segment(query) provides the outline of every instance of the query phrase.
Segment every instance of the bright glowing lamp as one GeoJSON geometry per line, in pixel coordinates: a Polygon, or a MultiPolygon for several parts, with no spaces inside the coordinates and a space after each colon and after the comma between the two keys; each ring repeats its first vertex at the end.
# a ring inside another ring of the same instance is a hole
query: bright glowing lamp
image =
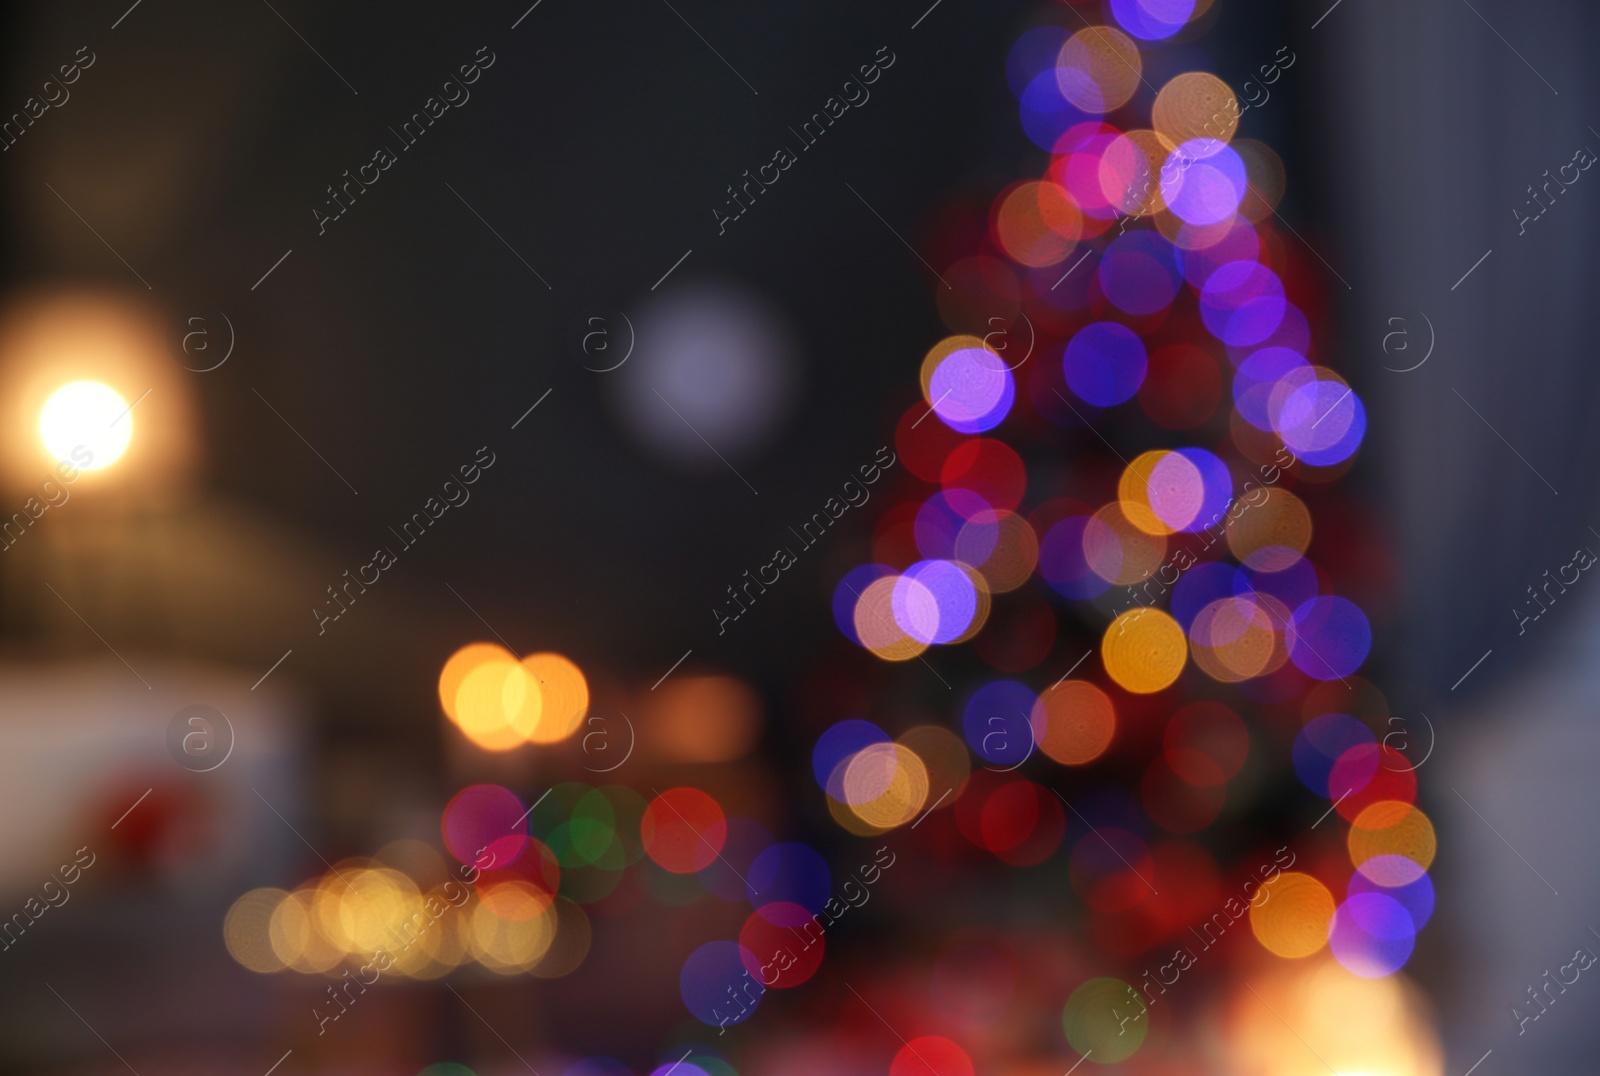
{"type": "Polygon", "coordinates": [[[51,395],[41,410],[39,421],[39,432],[46,448],[54,459],[72,464],[83,470],[97,470],[107,467],[123,455],[131,439],[134,420],[130,407],[120,394],[103,383],[85,380],[65,384],[51,395]],[[83,460],[85,448],[90,455],[88,461],[83,460]]]}
{"type": "Polygon", "coordinates": [[[72,497],[93,498],[102,505],[155,504],[185,499],[191,494],[200,451],[194,396],[203,377],[187,368],[176,331],[195,332],[201,316],[184,320],[138,296],[76,289],[0,293],[0,491],[15,502],[40,493],[43,480],[73,485],[72,497]]]}

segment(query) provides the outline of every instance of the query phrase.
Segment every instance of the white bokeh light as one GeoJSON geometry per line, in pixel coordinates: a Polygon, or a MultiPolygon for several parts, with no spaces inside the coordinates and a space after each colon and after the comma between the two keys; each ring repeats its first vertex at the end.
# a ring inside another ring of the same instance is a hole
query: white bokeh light
{"type": "Polygon", "coordinates": [[[44,444],[53,459],[74,464],[84,470],[97,470],[110,465],[123,455],[131,439],[134,420],[128,404],[115,390],[102,383],[93,381],[77,381],[65,385],[53,393],[42,408],[39,421],[39,431],[44,444]],[[92,452],[92,460],[86,464],[72,454],[80,446],[92,452]]]}
{"type": "Polygon", "coordinates": [[[612,376],[623,427],[653,453],[689,468],[715,470],[726,465],[718,456],[749,459],[771,443],[791,408],[801,363],[799,349],[784,317],[770,303],[741,286],[694,282],[657,295],[637,313],[637,349],[631,361],[612,376]]]}

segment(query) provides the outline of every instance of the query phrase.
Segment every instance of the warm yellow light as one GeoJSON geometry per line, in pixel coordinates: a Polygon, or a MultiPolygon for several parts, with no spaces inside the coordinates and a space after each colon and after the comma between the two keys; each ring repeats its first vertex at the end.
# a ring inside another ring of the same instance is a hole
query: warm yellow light
{"type": "Polygon", "coordinates": [[[459,724],[458,694],[466,677],[478,667],[491,661],[510,661],[515,659],[508,650],[498,644],[478,642],[466,645],[455,652],[442,669],[438,684],[438,692],[441,705],[450,720],[459,724]]]}
{"type": "Polygon", "coordinates": [[[853,755],[845,766],[842,783],[842,798],[857,817],[875,832],[883,832],[911,821],[920,813],[927,797],[930,785],[926,766],[912,750],[899,743],[870,745],[853,755]]]}
{"type": "Polygon", "coordinates": [[[44,444],[53,459],[73,465],[81,470],[97,470],[108,466],[121,457],[132,438],[133,420],[129,405],[120,394],[105,384],[93,381],[76,381],[60,387],[47,401],[40,414],[39,431],[44,444]]]}
{"type": "Polygon", "coordinates": [[[1158,609],[1142,607],[1125,611],[1107,629],[1101,645],[1102,662],[1109,677],[1125,690],[1140,694],[1150,694],[1163,690],[1176,681],[1185,666],[1188,650],[1183,628],[1167,613],[1158,609]]]}
{"type": "Polygon", "coordinates": [[[1300,872],[1281,873],[1264,886],[1268,896],[1261,905],[1252,904],[1249,911],[1250,926],[1258,941],[1275,955],[1289,959],[1303,958],[1318,952],[1327,945],[1329,926],[1336,909],[1335,899],[1326,886],[1313,876],[1300,872]]]}
{"type": "Polygon", "coordinates": [[[537,727],[544,704],[539,683],[525,667],[508,654],[504,659],[485,662],[469,672],[461,682],[456,694],[456,707],[459,727],[476,746],[489,751],[509,751],[526,743],[537,727]]]}
{"type": "Polygon", "coordinates": [[[537,709],[530,729],[520,730],[529,742],[537,744],[552,744],[562,741],[576,732],[587,711],[590,697],[586,679],[578,666],[562,655],[550,651],[528,655],[520,665],[530,679],[528,694],[542,696],[542,711],[537,709]]]}
{"type": "MultiPolygon", "coordinates": [[[[1265,1076],[1430,1076],[1444,1074],[1443,1056],[1424,995],[1402,974],[1368,980],[1352,974],[1327,955],[1252,973],[1237,988],[1221,1022],[1219,1070],[1265,1076]]],[[[1275,895],[1263,907],[1270,908],[1277,899],[1275,895]]]]}
{"type": "Polygon", "coordinates": [[[277,908],[290,894],[280,889],[261,888],[247,892],[235,901],[226,914],[223,925],[224,941],[229,952],[238,963],[252,971],[264,974],[283,970],[288,965],[272,944],[270,933],[272,918],[277,908]]]}
{"type": "Polygon", "coordinates": [[[558,916],[552,906],[546,906],[544,911],[525,919],[503,919],[484,903],[477,903],[467,921],[470,926],[466,941],[474,956],[490,971],[503,975],[514,975],[531,970],[546,954],[554,942],[558,925],[558,916]]]}

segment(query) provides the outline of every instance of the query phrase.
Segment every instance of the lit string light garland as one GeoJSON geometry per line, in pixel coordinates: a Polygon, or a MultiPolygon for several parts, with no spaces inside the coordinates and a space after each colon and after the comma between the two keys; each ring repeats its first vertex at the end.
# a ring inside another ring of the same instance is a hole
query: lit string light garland
{"type": "MultiPolygon", "coordinates": [[[[1310,290],[1273,223],[1284,171],[1270,147],[1236,136],[1240,110],[1226,82],[1198,70],[1169,79],[1135,116],[1144,50],[1199,15],[1192,0],[1119,0],[1109,6],[1120,26],[1037,27],[1015,43],[1006,70],[1029,138],[1051,154],[1042,178],[1017,181],[994,198],[984,247],[947,268],[939,308],[950,332],[921,362],[922,401],[906,410],[896,430],[896,451],[929,492],[885,511],[873,535],[871,561],[846,573],[835,591],[834,612],[843,636],[888,664],[927,659],[930,650],[968,642],[1001,677],[966,687],[952,715],[973,758],[946,802],[967,840],[1015,867],[1043,863],[1074,832],[1070,876],[1100,938],[1113,931],[1124,958],[1179,938],[1203,953],[1216,939],[1194,931],[1244,921],[1262,951],[1289,961],[1326,953],[1350,976],[1380,980],[1402,969],[1433,909],[1433,836],[1409,761],[1371,731],[1388,716],[1382,696],[1357,674],[1373,643],[1368,617],[1311,558],[1314,500],[1348,469],[1367,431],[1364,403],[1339,374],[1319,361],[1310,322],[1292,298],[1310,290]],[[1347,868],[1321,857],[1307,870],[1275,866],[1240,898],[1183,904],[1158,888],[1216,879],[1216,857],[1186,840],[1216,823],[1252,746],[1248,727],[1298,701],[1293,772],[1347,824],[1347,868]],[[1084,647],[1099,654],[1100,677],[1077,664],[1053,683],[1040,666],[1057,639],[1100,613],[1112,622],[1084,647]],[[1116,755],[1082,812],[1051,790],[1050,764],[1073,770],[1116,755]],[[1212,434],[1213,442],[1153,448],[1129,460],[1114,445],[1151,437],[1126,411],[1136,405],[1163,441],[1212,434]],[[1022,360],[985,337],[985,327],[1026,322],[1035,345],[1022,360]],[[1115,780],[1142,750],[1133,796],[1115,780]],[[1060,488],[1112,494],[1096,502],[1048,494],[1060,488]],[[1108,483],[1106,451],[1123,465],[1108,483]],[[1054,597],[1058,613],[1028,592],[1054,597]]],[[[817,742],[817,776],[836,819],[855,832],[893,781],[889,732],[855,718],[830,727],[817,742]],[[840,780],[870,755],[871,784],[840,780]]],[[[1128,981],[1089,979],[1068,998],[1063,1018],[1068,1043],[1098,1064],[1123,1060],[1141,1049],[1146,1004],[1128,981]]]]}

